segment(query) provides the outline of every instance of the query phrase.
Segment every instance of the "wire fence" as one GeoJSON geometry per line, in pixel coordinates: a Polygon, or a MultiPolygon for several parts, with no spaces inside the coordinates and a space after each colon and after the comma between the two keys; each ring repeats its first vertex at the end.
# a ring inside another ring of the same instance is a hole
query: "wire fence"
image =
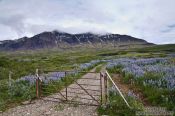
{"type": "MultiPolygon", "coordinates": [[[[97,102],[99,104],[101,104],[102,98],[101,98],[102,94],[102,88],[101,74],[100,74],[98,79],[96,78],[79,78],[81,77],[85,74],[89,73],[93,73],[96,74],[96,72],[92,72],[80,71],[75,74],[70,71],[65,71],[64,74],[64,78],[62,78],[58,81],[54,81],[44,82],[39,76],[36,82],[36,94],[37,98],[41,98],[45,96],[51,95],[53,93],[58,93],[60,94],[58,95],[62,97],[58,99],[60,99],[63,101],[75,102],[69,98],[72,98],[74,95],[78,95],[75,97],[79,99],[93,100],[97,102]],[[76,81],[78,80],[84,80],[80,82],[86,82],[90,80],[93,81],[98,81],[98,85],[94,85],[90,83],[80,83],[76,81]],[[98,88],[98,86],[100,90],[88,89],[88,87],[98,88]],[[67,87],[71,84],[73,84],[77,86],[75,87],[67,87]],[[85,98],[81,96],[90,96],[90,98],[85,98]],[[92,93],[91,91],[95,92],[95,94],[91,95],[92,93]],[[96,99],[97,97],[101,99],[97,99],[96,99]],[[72,94],[73,96],[71,96],[72,94]],[[98,93],[100,94],[97,94],[98,93]]],[[[76,103],[78,102],[82,100],[80,100],[78,101],[77,100],[76,103]]],[[[92,104],[90,105],[94,105],[96,104],[92,104]]],[[[49,77],[44,77],[47,78],[49,77]]],[[[46,72],[48,72],[47,70],[46,72]]]]}
{"type": "Polygon", "coordinates": [[[115,83],[109,74],[108,71],[106,71],[104,76],[105,82],[104,81],[105,85],[106,91],[105,89],[106,93],[105,91],[106,100],[107,102],[108,96],[108,88],[107,90],[108,81],[112,82],[112,84],[115,88],[121,97],[124,101],[128,107],[128,108],[132,109],[132,107],[131,107],[126,99],[123,94],[120,90],[119,88],[115,83]]]}
{"type": "Polygon", "coordinates": [[[88,72],[84,71],[75,73],[77,74],[70,72],[72,71],[66,71],[62,72],[58,71],[56,71],[60,73],[52,73],[52,77],[60,77],[61,74],[63,78],[49,80],[49,71],[44,71],[48,73],[43,76],[38,74],[38,70],[36,70],[35,80],[34,84],[28,83],[27,84],[24,80],[18,81],[16,81],[11,78],[11,74],[9,72],[9,80],[0,83],[0,110],[2,110],[6,107],[8,107],[5,105],[11,102],[14,102],[20,99],[21,100],[31,100],[37,98],[42,98],[46,96],[52,95],[54,93],[58,93],[61,98],[58,98],[63,101],[67,101],[77,103],[77,101],[71,100],[70,97],[74,94],[79,95],[79,99],[86,99],[85,101],[89,100],[93,101],[92,100],[96,102],[98,104],[90,104],[92,105],[96,105],[107,104],[108,100],[108,81],[111,81],[128,107],[131,108],[124,96],[116,85],[113,81],[107,71],[105,74],[100,73],[100,78],[81,78],[84,74],[89,73],[96,73],[94,72],[88,72]],[[95,81],[99,81],[99,85],[94,85],[90,83],[77,83],[78,78],[79,80],[82,79],[85,81],[90,80],[95,81]],[[68,86],[73,83],[74,83],[80,88],[72,88],[70,87],[68,91],[68,86]],[[100,87],[99,88],[98,90],[86,88],[86,86],[90,86],[94,88],[100,87]],[[85,98],[81,96],[85,95],[85,94],[91,97],[89,98],[85,98]],[[85,92],[81,92],[82,89],[85,92]],[[97,94],[91,94],[95,92],[97,94]],[[90,91],[94,91],[92,93],[90,91]],[[101,99],[96,99],[99,98],[101,99]]]}

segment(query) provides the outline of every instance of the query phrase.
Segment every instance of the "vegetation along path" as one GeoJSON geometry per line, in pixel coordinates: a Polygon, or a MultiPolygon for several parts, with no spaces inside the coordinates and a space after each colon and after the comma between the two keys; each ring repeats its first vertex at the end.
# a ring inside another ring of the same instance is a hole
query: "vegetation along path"
{"type": "MultiPolygon", "coordinates": [[[[45,97],[41,99],[36,100],[29,104],[18,106],[14,108],[12,108],[3,113],[0,114],[0,116],[28,116],[26,115],[33,116],[42,116],[40,115],[49,116],[96,116],[97,114],[96,110],[98,106],[80,105],[78,105],[78,102],[81,102],[91,104],[97,104],[97,101],[94,100],[92,98],[91,96],[86,93],[83,89],[78,90],[70,88],[80,88],[80,86],[78,84],[74,83],[70,85],[69,85],[67,91],[68,89],[68,96],[72,96],[67,98],[69,99],[67,100],[73,100],[77,101],[77,104],[65,104],[59,100],[59,98],[64,99],[59,93],[56,93],[52,95],[45,97]],[[86,98],[88,99],[86,99],[79,99],[79,97],[86,98]],[[78,94],[79,92],[82,93],[84,92],[84,94],[78,94]],[[91,98],[92,100],[87,100],[91,98]]],[[[98,79],[100,79],[100,77],[99,73],[87,73],[81,78],[94,78],[91,80],[92,79],[81,79],[77,80],[77,83],[82,84],[84,84],[84,85],[82,85],[84,88],[89,89],[99,90],[100,92],[100,86],[85,86],[85,83],[86,84],[97,85],[101,84],[100,83],[98,79]],[[97,80],[92,80],[94,79],[96,79],[97,80]]],[[[94,95],[94,97],[94,98],[100,102],[100,96],[95,96],[95,95],[99,95],[101,94],[95,91],[90,91],[86,90],[92,95],[94,95]]],[[[61,92],[61,93],[65,95],[65,90],[64,88],[61,92]]],[[[91,70],[91,72],[95,71],[95,68],[91,70]]]]}
{"type": "MultiPolygon", "coordinates": [[[[154,111],[156,107],[152,107],[154,106],[149,102],[140,89],[135,86],[134,85],[131,81],[131,84],[125,84],[122,80],[122,75],[118,74],[112,74],[113,79],[115,83],[119,88],[122,92],[123,93],[130,96],[132,93],[132,97],[133,96],[141,102],[143,103],[144,109],[147,113],[154,113],[154,111]]],[[[163,110],[162,111],[161,107],[157,107],[158,112],[159,111],[157,115],[165,115],[165,113],[169,114],[169,111],[167,109],[163,110]]]]}

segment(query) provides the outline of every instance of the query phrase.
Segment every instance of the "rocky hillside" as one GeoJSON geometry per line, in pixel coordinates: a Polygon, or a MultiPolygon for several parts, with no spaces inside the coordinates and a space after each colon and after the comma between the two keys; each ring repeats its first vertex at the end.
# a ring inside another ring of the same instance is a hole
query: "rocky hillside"
{"type": "Polygon", "coordinates": [[[30,38],[26,37],[14,40],[9,40],[1,41],[0,44],[0,50],[29,50],[42,49],[59,48],[63,48],[82,47],[106,47],[114,47],[130,45],[150,45],[152,44],[144,40],[136,38],[126,35],[112,34],[108,34],[102,35],[89,33],[75,34],[63,33],[65,32],[52,31],[54,32],[44,32],[36,35],[30,38]]]}

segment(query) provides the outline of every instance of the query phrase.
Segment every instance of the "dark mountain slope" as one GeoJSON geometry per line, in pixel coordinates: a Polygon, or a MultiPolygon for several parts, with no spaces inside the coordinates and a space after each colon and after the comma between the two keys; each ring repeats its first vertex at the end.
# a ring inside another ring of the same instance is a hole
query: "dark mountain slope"
{"type": "Polygon", "coordinates": [[[132,37],[127,35],[111,34],[101,35],[89,33],[75,34],[63,33],[65,32],[52,31],[54,32],[44,32],[34,36],[30,38],[26,37],[21,38],[16,40],[9,40],[1,41],[0,44],[0,50],[30,50],[41,49],[60,48],[68,48],[77,46],[82,47],[95,47],[106,46],[111,47],[119,45],[126,45],[130,44],[135,45],[133,44],[140,45],[150,45],[152,44],[144,40],[132,37]]]}

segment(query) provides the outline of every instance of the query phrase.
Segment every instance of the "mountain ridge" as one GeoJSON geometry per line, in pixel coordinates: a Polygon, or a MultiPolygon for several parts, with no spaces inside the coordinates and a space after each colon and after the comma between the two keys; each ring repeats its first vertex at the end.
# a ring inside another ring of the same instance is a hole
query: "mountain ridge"
{"type": "Polygon", "coordinates": [[[142,39],[139,39],[128,35],[112,34],[96,34],[89,32],[76,34],[72,34],[64,32],[54,31],[48,32],[50,31],[46,31],[44,32],[43,32],[33,36],[34,37],[23,37],[18,39],[12,40],[8,40],[0,41],[0,50],[28,50],[43,49],[48,48],[46,49],[57,48],[68,48],[77,46],[82,47],[96,47],[113,46],[113,47],[125,44],[130,44],[134,45],[135,44],[146,45],[150,45],[153,43],[150,43],[142,39]]]}

